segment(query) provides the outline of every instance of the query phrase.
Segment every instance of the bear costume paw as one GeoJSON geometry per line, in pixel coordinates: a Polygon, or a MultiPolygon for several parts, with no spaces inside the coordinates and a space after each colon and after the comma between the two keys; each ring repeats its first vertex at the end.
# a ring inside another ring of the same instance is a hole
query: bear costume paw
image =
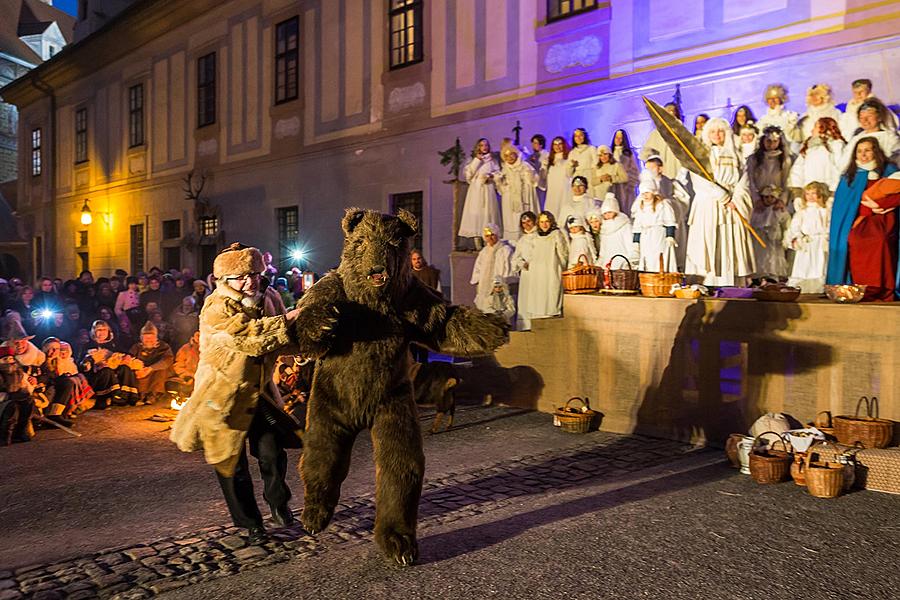
{"type": "Polygon", "coordinates": [[[333,511],[329,511],[324,508],[306,503],[303,509],[301,517],[301,522],[305,530],[311,534],[314,535],[324,530],[328,525],[333,515],[333,511]]]}
{"type": "Polygon", "coordinates": [[[375,536],[375,540],[385,557],[400,566],[410,566],[418,559],[418,547],[415,534],[405,534],[390,528],[384,529],[376,529],[375,536]]]}
{"type": "Polygon", "coordinates": [[[309,358],[320,358],[329,350],[336,336],[339,314],[337,307],[326,305],[312,305],[302,308],[293,324],[292,329],[296,344],[301,348],[299,354],[309,358]]]}

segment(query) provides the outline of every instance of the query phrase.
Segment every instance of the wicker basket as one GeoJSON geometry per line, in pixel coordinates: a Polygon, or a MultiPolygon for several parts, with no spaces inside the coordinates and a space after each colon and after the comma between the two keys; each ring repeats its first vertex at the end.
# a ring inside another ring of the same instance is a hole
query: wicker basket
{"type": "Polygon", "coordinates": [[[591,410],[587,400],[580,397],[572,397],[566,402],[565,406],[558,408],[554,413],[554,418],[559,424],[562,430],[571,433],[587,433],[590,429],[596,415],[596,411],[591,410]],[[577,408],[570,406],[576,401],[581,404],[581,408],[577,408]]]}
{"type": "Polygon", "coordinates": [[[665,272],[663,255],[661,253],[659,261],[660,272],[643,272],[639,274],[640,286],[642,295],[649,297],[672,297],[674,294],[672,290],[673,285],[681,284],[683,280],[683,274],[679,273],[669,273],[665,272]]]}
{"type": "Polygon", "coordinates": [[[870,402],[869,397],[863,396],[858,402],[855,416],[845,415],[833,417],[834,432],[839,442],[848,445],[853,445],[858,442],[866,448],[884,448],[892,441],[894,422],[890,420],[877,418],[878,410],[878,398],[873,396],[870,402]],[[866,416],[859,417],[860,407],[864,401],[866,406],[866,416]]]}
{"type": "Polygon", "coordinates": [[[702,296],[702,292],[698,289],[694,289],[689,287],[683,287],[675,289],[674,294],[675,297],[681,299],[698,299],[702,296]]]}
{"type": "Polygon", "coordinates": [[[791,456],[783,439],[777,432],[768,431],[758,434],[754,440],[753,447],[751,451],[749,464],[751,477],[758,483],[763,484],[777,483],[785,481],[789,478],[791,456]],[[784,451],[772,449],[760,449],[756,447],[760,437],[773,433],[782,444],[784,451]]]}
{"type": "Polygon", "coordinates": [[[834,498],[842,494],[844,490],[844,466],[838,463],[820,462],[812,462],[811,458],[814,452],[809,451],[806,455],[804,463],[804,474],[808,491],[812,496],[822,498],[834,498]]]}
{"type": "Polygon", "coordinates": [[[618,254],[612,257],[607,263],[604,269],[604,287],[608,289],[623,290],[640,290],[639,272],[633,270],[629,261],[624,255],[618,254]],[[614,260],[619,257],[625,260],[626,269],[612,269],[611,266],[614,260]]]}
{"type": "Polygon", "coordinates": [[[793,302],[797,300],[801,292],[800,288],[789,287],[772,289],[770,288],[761,287],[753,289],[753,297],[759,301],[782,302],[793,302]]]}
{"type": "Polygon", "coordinates": [[[562,281],[565,292],[573,294],[590,293],[597,291],[600,286],[600,281],[601,267],[588,264],[587,256],[583,254],[579,256],[577,264],[568,270],[562,272],[562,281]]]}
{"type": "Polygon", "coordinates": [[[900,448],[870,449],[859,449],[840,444],[819,444],[814,447],[821,461],[837,462],[840,455],[851,456],[855,461],[855,482],[857,486],[869,490],[896,494],[900,494],[900,448]]]}

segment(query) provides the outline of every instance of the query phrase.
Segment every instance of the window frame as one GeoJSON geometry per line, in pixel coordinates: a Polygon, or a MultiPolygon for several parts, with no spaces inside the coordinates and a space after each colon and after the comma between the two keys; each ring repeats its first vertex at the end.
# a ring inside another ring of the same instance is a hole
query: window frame
{"type": "Polygon", "coordinates": [[[388,0],[388,34],[387,38],[389,69],[396,70],[420,63],[424,60],[424,34],[423,30],[424,16],[424,0],[388,0]],[[406,20],[406,14],[412,12],[412,24],[413,34],[411,43],[407,37],[410,26],[406,20]],[[394,17],[403,17],[403,26],[394,30],[394,17]],[[413,56],[410,60],[406,58],[409,47],[412,47],[413,56]],[[395,47],[394,43],[395,35],[399,36],[400,43],[395,47]],[[396,1],[406,2],[401,6],[397,7],[393,6],[396,1]],[[401,59],[395,62],[395,50],[401,59]]]}
{"type": "Polygon", "coordinates": [[[132,85],[128,88],[129,118],[129,148],[135,148],[145,145],[144,108],[144,95],[143,82],[132,85]]]}
{"type": "Polygon", "coordinates": [[[276,105],[296,100],[299,96],[299,16],[295,16],[277,23],[275,27],[274,46],[274,66],[273,81],[274,85],[273,96],[276,105]],[[291,61],[293,61],[293,80],[289,77],[291,61]],[[294,34],[294,45],[290,48],[290,33],[294,34]],[[280,89],[284,89],[284,96],[280,95],[280,89]],[[280,47],[284,41],[284,48],[280,47]],[[285,37],[281,38],[284,31],[285,37]]]}
{"type": "Polygon", "coordinates": [[[599,8],[599,0],[581,0],[584,2],[593,2],[592,6],[584,6],[578,9],[571,9],[567,12],[563,13],[560,4],[564,2],[572,3],[576,0],[547,0],[547,23],[555,22],[586,13],[595,10],[599,8]]]}
{"type": "Polygon", "coordinates": [[[197,58],[197,129],[216,124],[217,114],[217,62],[216,51],[213,51],[197,58]]]}
{"type": "Polygon", "coordinates": [[[31,158],[31,173],[33,177],[36,177],[42,175],[42,128],[40,127],[32,129],[31,144],[32,142],[31,158]]]}
{"type": "Polygon", "coordinates": [[[276,229],[280,251],[290,250],[289,246],[298,243],[300,239],[299,212],[299,206],[293,206],[276,207],[276,229]],[[291,215],[293,218],[293,230],[291,221],[291,215]]]}
{"type": "Polygon", "coordinates": [[[88,120],[87,107],[83,107],[76,110],[75,115],[75,164],[81,164],[89,161],[88,152],[88,120]]]}

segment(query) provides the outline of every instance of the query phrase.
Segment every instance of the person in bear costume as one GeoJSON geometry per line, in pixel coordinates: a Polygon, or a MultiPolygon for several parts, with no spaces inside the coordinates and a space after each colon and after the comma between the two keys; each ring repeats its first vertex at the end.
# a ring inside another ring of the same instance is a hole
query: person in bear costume
{"type": "Polygon", "coordinates": [[[424,457],[420,427],[414,398],[409,346],[412,342],[443,353],[462,356],[487,355],[506,342],[508,327],[500,318],[484,314],[472,307],[453,306],[410,274],[410,246],[417,229],[416,219],[410,212],[400,209],[396,216],[350,207],[341,222],[345,237],[340,265],[310,288],[298,303],[299,314],[291,330],[303,355],[317,358],[308,408],[300,469],[305,488],[302,524],[312,535],[323,530],[329,523],[339,500],[341,484],[347,475],[355,437],[365,428],[371,431],[376,469],[376,501],[375,540],[386,558],[405,566],[417,559],[416,520],[424,473],[424,457]]]}

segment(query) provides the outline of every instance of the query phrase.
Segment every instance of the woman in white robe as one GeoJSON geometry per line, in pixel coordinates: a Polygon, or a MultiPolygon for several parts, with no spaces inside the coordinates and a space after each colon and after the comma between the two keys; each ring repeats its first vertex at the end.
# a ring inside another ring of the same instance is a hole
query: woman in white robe
{"type": "Polygon", "coordinates": [[[807,185],[813,182],[822,182],[833,193],[839,182],[841,174],[840,165],[846,143],[842,136],[837,123],[834,119],[825,117],[818,121],[812,135],[805,140],[791,168],[788,186],[798,194],[807,185]]]}
{"type": "Polygon", "coordinates": [[[576,128],[573,133],[572,138],[572,147],[569,153],[569,177],[582,176],[590,183],[593,179],[595,166],[597,162],[597,151],[595,147],[591,145],[588,133],[584,128],[576,128]]]}
{"type": "Polygon", "coordinates": [[[491,295],[494,277],[499,276],[506,280],[513,276],[512,263],[513,247],[499,237],[500,229],[497,224],[489,223],[485,228],[483,233],[485,245],[478,254],[474,265],[470,283],[476,286],[475,306],[484,312],[489,312],[491,308],[491,295]]]}
{"type": "Polygon", "coordinates": [[[800,287],[802,293],[820,294],[823,292],[827,268],[828,245],[830,222],[830,207],[828,201],[831,192],[822,182],[813,182],[804,187],[804,198],[797,198],[794,212],[785,240],[785,246],[795,252],[794,261],[787,285],[800,287]]]}
{"type": "Polygon", "coordinates": [[[477,142],[470,161],[464,169],[464,175],[468,184],[468,188],[462,213],[458,235],[462,237],[480,238],[484,228],[488,223],[501,223],[501,218],[494,181],[494,176],[501,170],[491,151],[490,145],[487,139],[481,138],[477,142]]]}
{"type": "Polygon", "coordinates": [[[547,185],[547,191],[543,210],[550,212],[555,216],[559,214],[561,207],[571,196],[571,181],[569,161],[569,145],[563,137],[559,136],[554,138],[551,144],[551,151],[544,166],[547,185]]]}
{"type": "Polygon", "coordinates": [[[798,126],[799,116],[796,112],[788,110],[784,107],[788,100],[788,91],[782,84],[770,84],[766,89],[764,100],[768,107],[766,113],[761,116],[755,125],[761,133],[769,126],[779,127],[789,143],[798,144],[802,141],[802,133],[798,126]]]}
{"type": "Polygon", "coordinates": [[[534,272],[528,268],[533,260],[534,241],[537,236],[537,216],[534,212],[526,211],[520,216],[520,226],[521,234],[516,245],[512,260],[513,273],[519,277],[519,286],[517,300],[517,309],[516,330],[526,331],[531,329],[532,303],[544,293],[534,278],[534,272]]]}
{"type": "Polygon", "coordinates": [[[614,193],[618,185],[627,183],[628,179],[628,175],[622,165],[615,160],[609,147],[605,145],[597,146],[598,160],[594,172],[594,177],[592,181],[591,194],[598,199],[605,198],[607,193],[611,191],[614,193]]]}
{"type": "Polygon", "coordinates": [[[621,211],[627,215],[631,215],[631,207],[635,198],[635,190],[639,182],[640,168],[637,161],[636,154],[624,129],[618,129],[614,133],[611,145],[612,153],[616,162],[622,165],[628,178],[627,182],[617,185],[616,195],[619,202],[621,211]]]}
{"type": "Polygon", "coordinates": [[[751,236],[736,213],[749,220],[752,208],[746,180],[742,172],[742,161],[734,147],[733,138],[727,122],[715,117],[705,127],[703,141],[710,147],[710,163],[716,183],[711,183],[700,177],[692,177],[695,194],[688,221],[689,225],[685,273],[702,276],[705,284],[712,286],[743,286],[746,282],[746,278],[754,273],[755,267],[751,236]]]}
{"type": "Polygon", "coordinates": [[[502,169],[500,175],[496,179],[498,188],[501,194],[502,219],[503,223],[503,239],[515,244],[520,234],[519,224],[522,213],[529,211],[536,212],[540,210],[536,190],[538,182],[538,177],[531,165],[522,160],[518,151],[513,145],[509,144],[501,149],[502,169]]]}
{"type": "Polygon", "coordinates": [[[798,122],[803,141],[807,139],[815,132],[817,122],[824,117],[834,119],[837,123],[843,114],[834,106],[831,87],[827,84],[815,84],[807,90],[806,102],[807,104],[807,110],[800,118],[798,122]]]}
{"type": "Polygon", "coordinates": [[[575,176],[572,180],[572,191],[571,195],[563,204],[560,208],[559,215],[553,215],[558,218],[559,222],[564,224],[570,216],[576,215],[586,219],[587,212],[600,208],[600,201],[586,193],[588,182],[583,176],[575,176]]]}
{"type": "Polygon", "coordinates": [[[528,303],[528,319],[534,319],[558,316],[562,313],[563,291],[561,275],[567,263],[568,257],[568,249],[565,235],[560,231],[552,214],[545,211],[539,215],[537,236],[533,239],[532,259],[524,268],[530,271],[534,284],[531,288],[535,292],[530,295],[528,303]]]}

